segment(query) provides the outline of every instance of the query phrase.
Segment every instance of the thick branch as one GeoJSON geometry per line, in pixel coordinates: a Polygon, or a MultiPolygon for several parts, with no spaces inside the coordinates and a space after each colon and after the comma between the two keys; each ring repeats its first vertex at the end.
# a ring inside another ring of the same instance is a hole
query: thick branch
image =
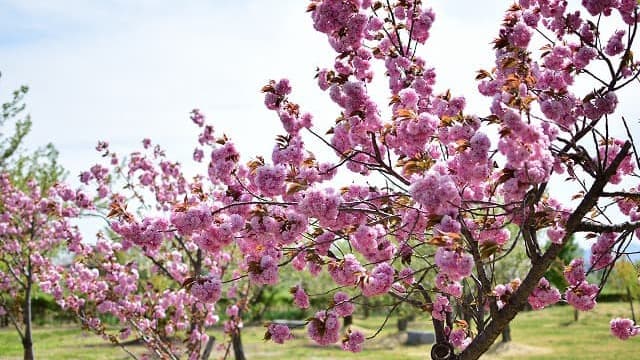
{"type": "Polygon", "coordinates": [[[566,233],[562,244],[552,244],[538,262],[533,263],[531,269],[518,289],[511,297],[503,309],[499,311],[487,326],[459,356],[460,360],[476,359],[486,352],[507,325],[524,307],[529,295],[537,285],[540,279],[560,252],[564,245],[579,228],[584,217],[596,204],[609,180],[615,173],[631,147],[631,143],[627,141],[607,169],[594,182],[590,189],[576,209],[569,217],[565,226],[566,233]]]}
{"type": "Polygon", "coordinates": [[[603,192],[602,195],[604,197],[618,197],[630,199],[635,200],[640,200],[640,193],[636,193],[624,192],[617,191],[619,192],[603,192]]]}
{"type": "MultiPolygon", "coordinates": [[[[432,318],[432,321],[436,335],[436,343],[446,343],[448,340],[444,330],[444,322],[435,318],[432,318]]],[[[422,285],[418,283],[416,287],[427,303],[432,304],[433,302],[430,296],[427,291],[422,285]]]]}
{"type": "Polygon", "coordinates": [[[640,228],[640,222],[627,222],[616,224],[602,224],[591,221],[582,221],[578,227],[575,232],[593,232],[600,233],[609,232],[613,232],[632,231],[636,229],[640,228]]]}

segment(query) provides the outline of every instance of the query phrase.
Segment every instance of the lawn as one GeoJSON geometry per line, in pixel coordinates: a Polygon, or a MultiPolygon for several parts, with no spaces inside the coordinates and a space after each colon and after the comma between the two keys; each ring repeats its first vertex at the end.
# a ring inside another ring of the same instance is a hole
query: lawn
{"type": "MultiPolygon", "coordinates": [[[[611,317],[622,316],[629,317],[628,304],[605,303],[598,305],[594,311],[580,314],[579,322],[573,322],[573,310],[567,306],[557,306],[542,311],[522,313],[512,325],[513,342],[507,346],[498,346],[483,358],[490,359],[625,359],[636,358],[640,351],[640,337],[625,341],[616,340],[609,333],[608,322],[611,317]]],[[[373,340],[367,342],[364,351],[357,354],[345,353],[337,346],[327,348],[316,346],[306,339],[303,329],[293,332],[297,338],[283,345],[265,343],[262,339],[264,328],[259,326],[249,326],[244,329],[243,340],[248,359],[330,359],[341,358],[374,360],[379,359],[426,359],[430,346],[403,346],[404,337],[395,331],[395,319],[391,319],[390,325],[373,340]]],[[[41,359],[92,359],[109,360],[129,359],[124,352],[94,336],[66,325],[61,327],[50,326],[37,328],[34,335],[36,358],[41,359]]],[[[15,333],[10,328],[0,329],[0,359],[5,360],[21,359],[21,346],[15,333]]],[[[355,326],[369,334],[374,332],[384,318],[371,316],[368,320],[355,318],[355,326]]],[[[429,321],[419,320],[410,324],[409,329],[429,329],[429,321]]],[[[224,353],[219,350],[210,358],[219,359],[224,353]]],[[[132,346],[132,350],[137,353],[144,351],[138,346],[132,346]]],[[[219,339],[223,338],[216,328],[213,333],[219,339]]]]}
{"type": "Polygon", "coordinates": [[[558,306],[536,312],[523,313],[518,317],[513,325],[512,335],[514,343],[526,345],[525,349],[528,353],[522,354],[519,350],[514,354],[503,358],[521,359],[521,358],[541,360],[546,359],[630,359],[637,358],[640,353],[640,338],[632,338],[626,341],[619,340],[610,334],[608,325],[611,318],[616,317],[630,317],[630,311],[627,303],[600,303],[592,312],[580,313],[579,322],[573,322],[573,309],[568,306],[558,306]]]}

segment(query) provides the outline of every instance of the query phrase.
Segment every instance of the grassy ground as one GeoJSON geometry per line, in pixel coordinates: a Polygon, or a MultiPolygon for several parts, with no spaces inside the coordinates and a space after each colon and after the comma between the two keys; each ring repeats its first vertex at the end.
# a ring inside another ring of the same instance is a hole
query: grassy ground
{"type": "MultiPolygon", "coordinates": [[[[541,311],[522,313],[512,325],[513,342],[506,346],[496,345],[483,359],[627,359],[636,358],[640,351],[640,337],[623,342],[609,335],[608,322],[612,317],[629,316],[628,304],[598,304],[594,311],[580,314],[579,322],[573,322],[572,308],[559,306],[541,311]]],[[[391,319],[389,326],[373,340],[367,342],[364,351],[357,354],[345,353],[337,346],[324,348],[314,345],[304,337],[304,330],[295,330],[296,339],[281,346],[261,340],[265,329],[261,327],[245,327],[242,337],[248,359],[332,359],[339,358],[375,360],[380,359],[426,359],[430,346],[403,346],[404,336],[395,332],[395,319],[391,319]]],[[[128,358],[123,351],[90,334],[85,334],[69,326],[58,327],[49,326],[36,328],[34,337],[36,357],[40,359],[70,359],[123,360],[128,358]]],[[[21,359],[21,345],[14,331],[0,328],[0,360],[21,359]]],[[[354,326],[371,335],[383,319],[379,317],[372,317],[365,320],[356,318],[354,326]]],[[[429,329],[429,322],[425,319],[410,324],[409,329],[429,329]]],[[[215,359],[222,357],[223,353],[220,349],[210,358],[215,359]]],[[[132,350],[137,353],[143,352],[142,347],[134,346],[132,350]]],[[[223,338],[217,330],[213,330],[218,339],[223,338]]]]}
{"type": "Polygon", "coordinates": [[[502,353],[498,350],[493,354],[502,354],[499,358],[510,359],[519,359],[523,358],[540,360],[547,359],[632,359],[637,358],[640,353],[640,338],[635,338],[625,341],[619,340],[611,335],[608,326],[610,319],[614,317],[630,317],[629,305],[625,303],[603,303],[597,305],[593,311],[579,314],[579,322],[573,322],[573,309],[568,306],[558,306],[538,312],[528,312],[520,315],[513,325],[512,335],[514,343],[522,347],[515,346],[513,350],[502,353]]]}
{"type": "MultiPolygon", "coordinates": [[[[33,336],[34,342],[35,359],[56,359],[82,360],[86,359],[99,360],[108,360],[131,359],[126,356],[125,352],[118,347],[114,347],[93,334],[81,331],[77,328],[70,325],[65,325],[61,326],[47,326],[35,328],[33,336]]],[[[15,360],[22,359],[22,345],[13,327],[0,329],[0,360],[15,360]]],[[[139,354],[143,351],[142,347],[133,347],[139,354]]]]}

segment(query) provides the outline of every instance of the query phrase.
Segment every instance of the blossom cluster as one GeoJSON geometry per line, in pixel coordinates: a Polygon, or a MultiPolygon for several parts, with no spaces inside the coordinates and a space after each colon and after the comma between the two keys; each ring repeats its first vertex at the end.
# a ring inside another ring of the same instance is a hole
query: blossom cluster
{"type": "MultiPolygon", "coordinates": [[[[543,309],[563,299],[581,311],[594,308],[599,286],[587,282],[584,259],[574,259],[564,271],[568,286],[562,293],[541,276],[570,236],[585,229],[596,229],[590,266],[595,270],[613,266],[615,246],[640,231],[636,182],[629,191],[606,192],[603,184],[628,188],[639,165],[628,140],[608,137],[609,124],[619,111],[617,90],[638,76],[639,66],[630,59],[630,32],[616,28],[609,34],[588,18],[619,16],[626,25],[638,23],[636,1],[583,1],[586,12],[570,11],[565,0],[521,0],[508,9],[494,45],[495,63],[492,70],[478,72],[478,92],[489,99],[488,115],[469,114],[466,97],[437,89],[436,72],[415,49],[428,40],[436,15],[420,1],[312,0],[308,8],[315,29],[325,35],[337,55],[330,66],[317,69],[318,86],[340,110],[323,137],[314,127],[315,118],[292,100],[293,88],[288,79],[270,80],[263,88],[264,106],[279,118],[283,133],[277,137],[271,154],[244,159],[230,137],[218,132],[199,109],[190,114],[199,131],[192,158],[203,166],[202,173],[190,180],[177,162],[168,161],[161,148],[144,139],[143,150],[121,159],[103,142],[98,147],[110,164],[93,166],[79,176],[84,185],[95,186],[96,199],[109,202],[108,222],[116,238],[97,242],[95,251],[72,240],[74,251],[94,260],[93,265],[81,264],[43,279],[42,286],[67,308],[78,311],[88,300],[97,303],[97,312],[113,314],[131,330],[152,338],[187,331],[190,357],[199,352],[207,338],[205,328],[216,321],[215,303],[227,299],[225,331],[230,337],[239,336],[252,287],[279,284],[284,267],[319,275],[325,271],[339,287],[306,324],[308,336],[321,346],[340,342],[340,318],[353,315],[358,297],[392,296],[431,313],[437,333],[460,353],[474,347],[472,324],[455,325],[454,304],[469,312],[491,310],[493,321],[511,307],[528,301],[533,309],[543,309]],[[536,274],[496,285],[492,268],[522,242],[536,274]],[[629,231],[583,219],[592,208],[600,211],[598,197],[616,198],[621,212],[633,222],[619,225],[629,231]],[[139,248],[152,273],[180,286],[162,291],[141,284],[142,264],[117,262],[119,252],[139,248]],[[584,190],[574,198],[580,205],[561,203],[548,186],[560,176],[584,190]],[[375,99],[375,66],[385,69],[388,111],[375,99]],[[327,145],[336,159],[321,163],[310,150],[310,136],[327,145]],[[594,81],[595,90],[583,95],[575,85],[580,78],[594,81]],[[538,60],[532,48],[538,33],[546,43],[538,60]],[[596,62],[604,62],[611,71],[600,76],[596,62]],[[537,234],[545,233],[550,242],[546,251],[537,234]],[[137,205],[152,212],[128,210],[137,205]],[[118,179],[125,184],[123,192],[116,186],[118,179]],[[468,302],[465,293],[478,297],[468,302]]],[[[64,218],[94,207],[91,195],[61,186],[55,188],[55,200],[32,201],[22,195],[8,196],[7,206],[64,218]]],[[[611,333],[624,339],[637,334],[637,326],[622,318],[611,322],[611,333]]],[[[270,322],[265,338],[281,344],[293,337],[288,327],[270,322]]],[[[289,284],[294,305],[305,310],[313,305],[302,284],[289,284]]],[[[347,329],[341,348],[356,352],[362,349],[364,334],[347,329]]],[[[52,233],[67,236],[72,227],[61,221],[53,222],[52,233]]],[[[17,233],[5,214],[1,216],[0,235],[17,233]]],[[[99,329],[99,316],[85,319],[93,329],[99,329]]],[[[12,240],[2,245],[14,252],[21,245],[12,240]]]]}

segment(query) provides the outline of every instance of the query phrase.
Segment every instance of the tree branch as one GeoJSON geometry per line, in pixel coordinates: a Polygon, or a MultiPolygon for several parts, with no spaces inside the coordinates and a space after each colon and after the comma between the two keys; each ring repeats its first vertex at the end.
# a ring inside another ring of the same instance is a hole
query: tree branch
{"type": "Polygon", "coordinates": [[[632,231],[640,228],[640,222],[627,222],[616,224],[602,224],[591,221],[582,221],[578,227],[575,232],[593,232],[600,233],[613,232],[632,231]]]}
{"type": "Polygon", "coordinates": [[[540,279],[566,243],[580,226],[584,217],[596,204],[601,195],[604,188],[615,173],[631,147],[631,143],[627,141],[613,160],[611,164],[594,182],[590,189],[576,209],[569,217],[565,226],[566,233],[561,244],[552,244],[536,264],[534,264],[524,280],[511,297],[508,302],[496,315],[487,326],[459,356],[460,360],[476,359],[486,352],[507,325],[524,307],[530,294],[537,285],[540,279]]]}

